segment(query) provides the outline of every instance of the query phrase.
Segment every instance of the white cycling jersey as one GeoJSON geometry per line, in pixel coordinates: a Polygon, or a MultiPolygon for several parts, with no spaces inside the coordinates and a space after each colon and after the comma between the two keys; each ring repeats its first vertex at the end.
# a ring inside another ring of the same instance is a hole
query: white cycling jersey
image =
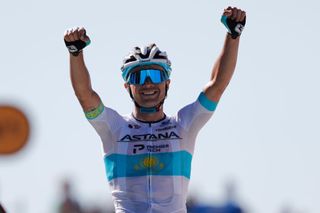
{"type": "Polygon", "coordinates": [[[178,111],[177,115],[171,117],[167,116],[161,120],[156,122],[143,122],[136,119],[131,115],[125,116],[121,116],[115,111],[102,105],[99,112],[94,116],[86,115],[89,121],[95,129],[101,138],[103,144],[104,158],[108,182],[111,188],[116,213],[186,213],[186,200],[191,170],[191,164],[195,141],[198,132],[209,119],[216,107],[217,103],[210,101],[202,92],[197,100],[193,103],[184,107],[178,111]]]}

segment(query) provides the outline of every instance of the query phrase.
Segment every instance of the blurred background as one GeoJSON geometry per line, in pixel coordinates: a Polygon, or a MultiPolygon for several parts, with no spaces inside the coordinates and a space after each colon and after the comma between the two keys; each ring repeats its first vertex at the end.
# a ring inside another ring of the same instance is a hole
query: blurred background
{"type": "Polygon", "coordinates": [[[222,213],[237,212],[272,213],[320,213],[319,200],[320,196],[319,141],[320,75],[318,66],[320,43],[317,38],[320,33],[317,21],[320,4],[318,0],[220,1],[205,0],[199,1],[164,1],[142,0],[135,1],[31,0],[27,1],[15,0],[7,1],[1,0],[0,5],[1,46],[0,57],[0,105],[14,105],[23,110],[31,121],[31,135],[25,148],[14,155],[0,156],[0,203],[11,213],[44,213],[113,212],[113,207],[104,168],[100,138],[86,120],[72,89],[69,77],[68,54],[63,41],[64,30],[76,26],[84,26],[93,43],[85,51],[86,64],[90,72],[93,85],[105,104],[123,114],[129,114],[132,109],[131,100],[124,88],[120,72],[123,57],[135,46],[155,42],[162,50],[166,50],[173,64],[172,81],[165,107],[166,114],[172,115],[182,107],[195,100],[210,76],[211,68],[222,47],[226,31],[219,19],[225,6],[236,6],[247,11],[247,24],[242,36],[236,72],[213,117],[199,134],[193,159],[188,208],[190,212],[218,212],[222,213]]]}

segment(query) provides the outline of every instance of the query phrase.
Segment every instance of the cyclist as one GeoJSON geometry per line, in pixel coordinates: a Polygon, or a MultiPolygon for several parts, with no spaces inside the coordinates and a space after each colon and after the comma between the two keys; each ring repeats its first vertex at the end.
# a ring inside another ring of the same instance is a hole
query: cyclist
{"type": "Polygon", "coordinates": [[[143,48],[135,47],[124,60],[121,70],[125,83],[125,87],[134,103],[133,112],[129,115],[120,115],[114,110],[104,105],[99,96],[92,88],[89,73],[85,65],[83,54],[83,48],[89,44],[90,40],[84,28],[74,28],[66,31],[64,39],[70,53],[70,67],[71,81],[76,95],[84,111],[87,118],[99,135],[103,144],[104,158],[108,182],[111,188],[115,208],[117,213],[128,212],[140,213],[147,212],[159,213],[164,212],[186,213],[186,199],[191,169],[191,163],[196,137],[199,131],[212,115],[222,94],[226,88],[235,70],[240,36],[245,24],[246,13],[235,7],[229,7],[224,10],[221,20],[228,30],[222,52],[212,70],[211,77],[208,83],[195,101],[179,110],[175,116],[168,116],[164,113],[163,106],[170,84],[171,63],[166,53],[161,51],[154,43],[143,48]]]}

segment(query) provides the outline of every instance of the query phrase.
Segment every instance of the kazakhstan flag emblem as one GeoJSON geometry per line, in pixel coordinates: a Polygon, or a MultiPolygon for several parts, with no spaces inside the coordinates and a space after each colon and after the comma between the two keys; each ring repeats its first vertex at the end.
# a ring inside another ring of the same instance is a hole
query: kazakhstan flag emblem
{"type": "Polygon", "coordinates": [[[164,163],[160,162],[158,158],[153,156],[147,156],[143,158],[138,163],[134,165],[134,170],[138,171],[141,170],[151,169],[153,173],[154,172],[159,171],[163,169],[164,167],[164,163]]]}

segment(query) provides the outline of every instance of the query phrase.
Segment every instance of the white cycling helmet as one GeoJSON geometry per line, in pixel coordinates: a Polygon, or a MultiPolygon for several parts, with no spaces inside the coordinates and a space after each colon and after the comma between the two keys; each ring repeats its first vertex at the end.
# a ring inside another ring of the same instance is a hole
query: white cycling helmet
{"type": "Polygon", "coordinates": [[[169,77],[171,73],[171,63],[167,56],[166,52],[164,52],[160,51],[158,47],[154,43],[149,45],[142,48],[138,47],[136,47],[124,58],[122,68],[121,66],[122,76],[123,78],[126,82],[131,70],[135,67],[139,66],[156,64],[162,66],[166,72],[169,77]]]}

